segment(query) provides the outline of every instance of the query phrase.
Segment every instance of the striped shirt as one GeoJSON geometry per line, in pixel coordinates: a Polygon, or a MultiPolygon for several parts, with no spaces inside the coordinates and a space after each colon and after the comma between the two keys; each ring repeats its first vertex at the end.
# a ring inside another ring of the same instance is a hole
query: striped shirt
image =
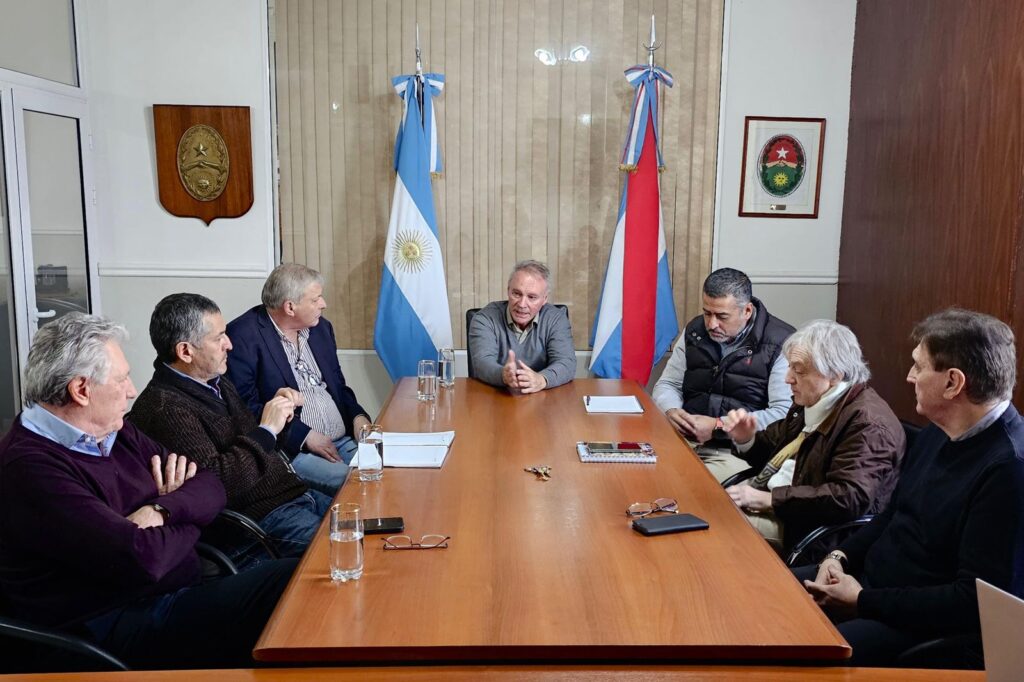
{"type": "Polygon", "coordinates": [[[301,416],[301,421],[312,429],[323,434],[333,441],[347,435],[343,418],[333,398],[328,391],[325,381],[308,342],[309,329],[303,329],[298,332],[297,345],[292,343],[276,324],[271,316],[271,321],[280,338],[300,392],[304,399],[301,416]]]}

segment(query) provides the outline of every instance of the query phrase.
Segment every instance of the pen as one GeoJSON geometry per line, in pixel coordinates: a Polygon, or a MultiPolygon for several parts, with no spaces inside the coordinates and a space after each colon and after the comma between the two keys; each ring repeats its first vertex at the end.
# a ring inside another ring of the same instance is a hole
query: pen
{"type": "Polygon", "coordinates": [[[590,396],[588,395],[586,396],[585,397],[585,405],[588,406],[589,406],[590,402],[590,396]]]}

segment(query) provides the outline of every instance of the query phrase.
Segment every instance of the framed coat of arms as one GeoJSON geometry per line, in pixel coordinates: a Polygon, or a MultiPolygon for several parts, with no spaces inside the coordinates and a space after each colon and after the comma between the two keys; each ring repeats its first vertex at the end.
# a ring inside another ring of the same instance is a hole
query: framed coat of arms
{"type": "Polygon", "coordinates": [[[740,193],[739,217],[817,218],[819,202],[825,129],[825,118],[788,118],[747,116],[745,120],[740,193]]]}
{"type": "Polygon", "coordinates": [[[208,225],[217,218],[236,218],[248,212],[253,203],[253,179],[249,106],[198,106],[157,104],[153,109],[159,194],[161,203],[168,212],[178,217],[197,217],[208,225]]]}

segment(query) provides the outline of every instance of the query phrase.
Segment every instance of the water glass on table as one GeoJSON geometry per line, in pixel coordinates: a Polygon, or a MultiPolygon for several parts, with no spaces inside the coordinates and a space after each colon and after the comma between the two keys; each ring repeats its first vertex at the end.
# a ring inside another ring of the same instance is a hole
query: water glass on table
{"type": "Polygon", "coordinates": [[[434,401],[436,396],[437,376],[436,365],[434,360],[420,360],[418,364],[418,379],[417,398],[421,401],[434,401]]]}
{"type": "Polygon", "coordinates": [[[361,578],[363,571],[363,521],[359,505],[350,503],[339,503],[333,505],[330,510],[330,574],[332,581],[343,583],[361,578]]]}
{"type": "Polygon", "coordinates": [[[379,424],[367,424],[362,426],[358,434],[358,445],[356,465],[359,473],[359,480],[364,482],[381,480],[383,471],[383,456],[384,452],[383,429],[379,424]]]}
{"type": "Polygon", "coordinates": [[[441,348],[438,352],[438,373],[440,385],[445,388],[452,388],[455,384],[455,356],[454,349],[450,348],[441,348]]]}

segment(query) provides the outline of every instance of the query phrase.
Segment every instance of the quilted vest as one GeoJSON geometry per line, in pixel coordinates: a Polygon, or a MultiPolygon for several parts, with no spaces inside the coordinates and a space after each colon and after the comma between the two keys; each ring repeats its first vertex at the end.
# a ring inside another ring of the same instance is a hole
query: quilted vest
{"type": "Polygon", "coordinates": [[[756,312],[753,326],[740,346],[722,359],[720,345],[708,335],[702,316],[695,317],[685,328],[686,368],[683,385],[683,409],[690,413],[719,417],[734,409],[743,408],[749,411],[763,410],[768,407],[768,381],[771,369],[781,350],[783,342],[795,330],[792,326],[770,315],[760,300],[752,298],[756,312]],[[721,396],[720,407],[713,407],[712,396],[721,396]]]}

